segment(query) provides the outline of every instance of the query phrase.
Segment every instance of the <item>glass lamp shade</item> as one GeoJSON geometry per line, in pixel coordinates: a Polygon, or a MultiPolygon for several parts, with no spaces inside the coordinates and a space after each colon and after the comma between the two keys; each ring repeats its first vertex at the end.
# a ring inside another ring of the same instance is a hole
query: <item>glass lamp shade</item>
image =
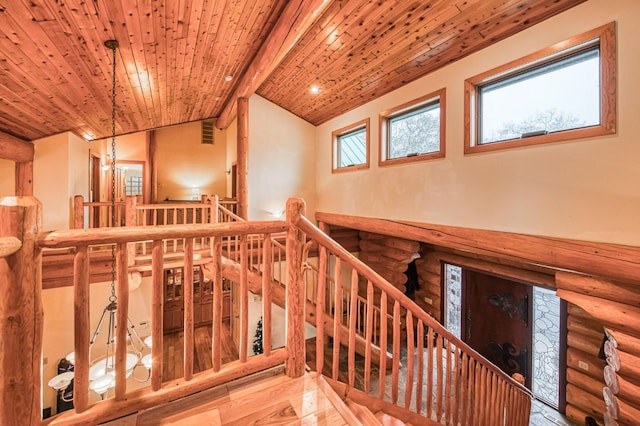
{"type": "MultiPolygon", "coordinates": [[[[115,357],[113,356],[99,358],[89,369],[89,380],[93,381],[109,373],[115,372],[115,357]]],[[[126,378],[130,377],[134,368],[138,361],[138,357],[132,353],[127,353],[126,358],[126,378]]]]}
{"type": "Polygon", "coordinates": [[[109,388],[113,387],[115,384],[115,376],[111,371],[110,373],[99,376],[90,382],[89,387],[90,389],[100,395],[101,395],[107,392],[109,388]]]}
{"type": "Polygon", "coordinates": [[[151,369],[152,365],[152,356],[151,354],[147,354],[141,359],[141,363],[143,364],[145,368],[150,369],[151,369]]]}
{"type": "Polygon", "coordinates": [[[68,371],[60,374],[51,379],[48,383],[48,385],[57,391],[67,388],[74,376],[74,372],[68,371]]]}
{"type": "Polygon", "coordinates": [[[65,359],[72,364],[75,364],[75,351],[71,352],[67,355],[66,355],[65,359]]]}
{"type": "Polygon", "coordinates": [[[150,335],[143,340],[143,342],[147,347],[152,348],[152,336],[150,335]]]}

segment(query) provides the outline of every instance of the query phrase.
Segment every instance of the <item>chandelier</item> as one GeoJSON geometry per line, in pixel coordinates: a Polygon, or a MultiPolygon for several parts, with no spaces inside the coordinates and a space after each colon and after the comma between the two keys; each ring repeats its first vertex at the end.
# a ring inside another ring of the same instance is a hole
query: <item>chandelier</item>
{"type": "MultiPolygon", "coordinates": [[[[115,245],[111,245],[111,280],[110,295],[89,344],[89,388],[103,399],[109,389],[115,387],[115,360],[116,330],[119,325],[116,323],[117,301],[115,286],[116,282],[116,260],[115,245]],[[106,330],[105,353],[96,359],[92,359],[92,353],[94,346],[105,326],[106,319],[106,330]]],[[[127,317],[127,333],[126,378],[133,377],[136,381],[144,382],[149,379],[152,362],[152,357],[150,353],[143,353],[152,347],[151,335],[143,340],[138,334],[131,320],[127,317]],[[135,372],[142,369],[142,373],[135,372]]],[[[111,228],[116,226],[115,192],[116,158],[116,129],[115,125],[116,109],[116,50],[118,46],[117,40],[107,40],[104,44],[107,48],[111,49],[113,54],[112,82],[111,147],[111,228]]],[[[73,378],[73,371],[66,371],[56,376],[47,383],[60,394],[62,400],[68,402],[72,401],[72,392],[66,392],[73,378]]],[[[73,351],[65,358],[71,365],[75,365],[75,356],[73,351]]]]}

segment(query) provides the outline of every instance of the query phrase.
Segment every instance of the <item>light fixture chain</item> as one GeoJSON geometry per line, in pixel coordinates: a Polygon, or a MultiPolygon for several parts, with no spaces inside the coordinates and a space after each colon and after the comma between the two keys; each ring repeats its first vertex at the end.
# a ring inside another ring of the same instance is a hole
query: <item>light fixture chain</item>
{"type": "MultiPolygon", "coordinates": [[[[112,91],[111,95],[112,103],[111,126],[111,132],[112,136],[111,141],[111,221],[111,227],[116,227],[116,167],[116,82],[116,55],[117,41],[113,41],[114,42],[106,45],[111,48],[113,53],[112,68],[112,91]]],[[[111,283],[111,294],[109,298],[109,302],[115,302],[117,299],[115,290],[116,272],[116,251],[115,243],[111,248],[112,252],[111,283]]]]}

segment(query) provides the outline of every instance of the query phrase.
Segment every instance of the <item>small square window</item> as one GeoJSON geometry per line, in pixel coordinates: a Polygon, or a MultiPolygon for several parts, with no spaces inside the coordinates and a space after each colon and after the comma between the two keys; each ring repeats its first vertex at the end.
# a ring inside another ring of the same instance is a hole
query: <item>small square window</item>
{"type": "Polygon", "coordinates": [[[337,172],[362,169],[369,167],[369,127],[370,119],[366,119],[332,132],[333,150],[332,148],[333,158],[333,163],[332,168],[333,172],[337,172]]]}
{"type": "Polygon", "coordinates": [[[611,23],[469,79],[465,81],[465,121],[471,124],[465,128],[465,153],[479,152],[575,139],[615,133],[615,80],[615,24],[611,23]]]}
{"type": "Polygon", "coordinates": [[[380,165],[384,165],[444,157],[444,133],[445,113],[444,109],[445,99],[445,89],[436,92],[410,102],[380,114],[381,137],[380,158],[380,165]]]}

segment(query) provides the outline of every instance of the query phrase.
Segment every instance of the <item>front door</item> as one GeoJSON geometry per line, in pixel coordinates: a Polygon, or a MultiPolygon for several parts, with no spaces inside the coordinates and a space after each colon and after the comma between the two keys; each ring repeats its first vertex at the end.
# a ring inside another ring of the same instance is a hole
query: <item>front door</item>
{"type": "Polygon", "coordinates": [[[530,387],[531,379],[531,343],[532,339],[530,322],[531,314],[532,286],[464,268],[463,277],[464,284],[463,313],[464,317],[462,332],[463,340],[507,374],[521,373],[524,377],[526,386],[530,387]]]}

